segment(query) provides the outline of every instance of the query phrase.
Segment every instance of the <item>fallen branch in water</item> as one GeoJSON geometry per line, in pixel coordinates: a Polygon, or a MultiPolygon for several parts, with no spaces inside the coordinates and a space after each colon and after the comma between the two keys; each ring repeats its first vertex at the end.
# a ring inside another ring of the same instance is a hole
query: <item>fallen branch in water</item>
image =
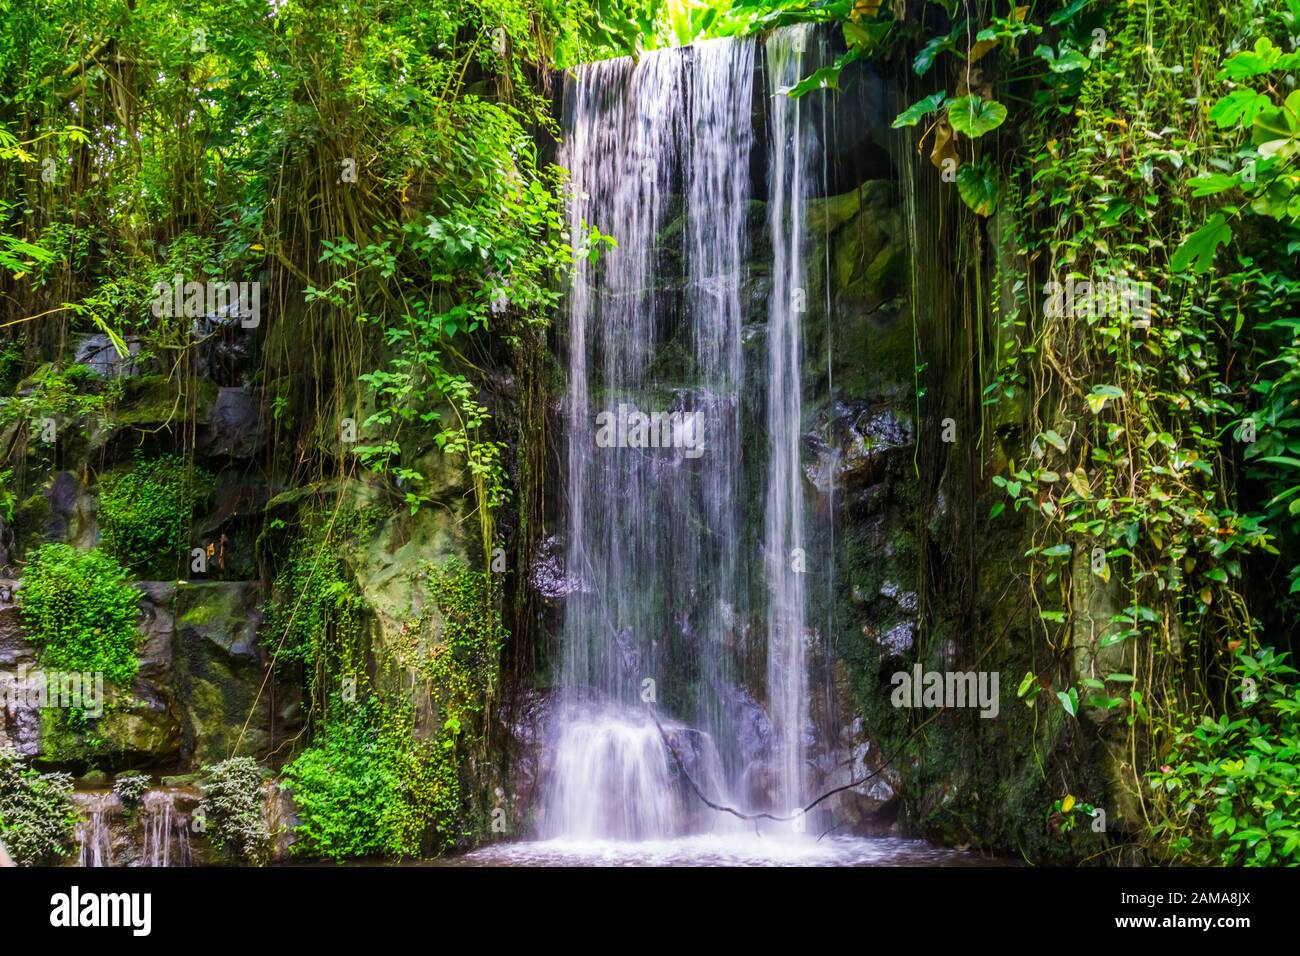
{"type": "Polygon", "coordinates": [[[767,819],[778,822],[789,822],[797,819],[833,795],[866,783],[885,770],[904,749],[914,736],[943,712],[944,708],[940,708],[910,732],[897,749],[884,760],[878,768],[865,776],[826,791],[799,810],[789,815],[781,816],[767,812],[745,813],[733,807],[714,802],[703,793],[686,768],[675,744],[661,723],[653,706],[647,703],[647,709],[662,737],[679,770],[699,799],[708,806],[716,811],[728,813],[740,819],[749,820],[767,819]]]}
{"type": "MultiPolygon", "coordinates": [[[[766,812],[746,813],[733,807],[715,802],[705,795],[687,769],[676,745],[663,726],[653,703],[646,701],[646,708],[674,762],[696,796],[706,805],[715,811],[727,813],[740,819],[753,821],[766,819],[777,822],[789,822],[797,819],[830,797],[868,782],[881,773],[899,756],[915,736],[947,708],[941,706],[907,735],[897,749],[886,758],[877,769],[862,777],[824,792],[798,811],[784,816],[766,812]]],[[[602,607],[604,622],[617,647],[623,648],[629,635],[614,628],[607,614],[602,607]]],[[[628,654],[620,653],[625,672],[635,680],[638,675],[632,672],[633,668],[628,654]]],[[[595,579],[594,571],[588,560],[587,567],[595,579]]]]}

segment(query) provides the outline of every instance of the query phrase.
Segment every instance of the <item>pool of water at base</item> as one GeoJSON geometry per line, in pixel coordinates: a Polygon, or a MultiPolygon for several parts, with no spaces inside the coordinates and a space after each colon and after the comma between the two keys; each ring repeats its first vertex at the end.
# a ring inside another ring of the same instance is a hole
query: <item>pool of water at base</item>
{"type": "Polygon", "coordinates": [[[894,838],[868,838],[827,836],[802,839],[782,839],[758,835],[701,835],[654,841],[580,841],[556,840],[525,842],[502,842],[431,862],[435,866],[504,867],[560,867],[571,866],[646,867],[761,867],[784,866],[834,867],[976,867],[1016,865],[1011,859],[982,856],[967,850],[937,847],[921,840],[894,838]]]}

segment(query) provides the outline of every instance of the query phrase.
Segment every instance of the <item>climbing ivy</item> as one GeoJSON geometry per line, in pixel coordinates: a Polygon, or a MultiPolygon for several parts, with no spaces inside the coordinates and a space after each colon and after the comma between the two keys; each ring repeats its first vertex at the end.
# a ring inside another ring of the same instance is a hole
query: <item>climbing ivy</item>
{"type": "Polygon", "coordinates": [[[507,635],[498,610],[492,602],[489,572],[474,571],[454,559],[445,565],[429,567],[426,578],[429,596],[441,622],[433,629],[430,612],[407,624],[406,633],[413,639],[418,635],[432,636],[432,644],[414,654],[415,667],[430,683],[433,696],[438,700],[449,725],[458,730],[469,725],[471,718],[481,713],[490,700],[494,689],[500,654],[507,635]]]}
{"type": "Polygon", "coordinates": [[[293,665],[302,665],[307,693],[313,709],[323,703],[342,675],[365,683],[365,622],[368,609],[345,562],[342,549],[345,543],[367,534],[376,522],[374,514],[349,510],[334,512],[309,511],[301,518],[300,529],[276,574],[271,599],[264,605],[264,629],[277,668],[283,675],[293,665]]]}

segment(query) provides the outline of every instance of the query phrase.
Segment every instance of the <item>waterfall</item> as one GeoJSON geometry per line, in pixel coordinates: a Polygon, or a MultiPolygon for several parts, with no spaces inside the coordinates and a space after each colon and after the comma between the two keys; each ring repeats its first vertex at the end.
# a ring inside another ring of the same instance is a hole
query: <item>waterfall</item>
{"type": "Polygon", "coordinates": [[[73,798],[78,817],[75,832],[78,865],[85,867],[188,867],[193,863],[190,839],[191,814],[186,808],[195,806],[199,799],[196,791],[170,787],[156,787],[145,790],[137,801],[125,802],[114,791],[78,791],[73,798]]]}
{"type": "Polygon", "coordinates": [[[117,796],[110,792],[78,794],[74,799],[80,813],[74,834],[78,845],[78,865],[82,867],[113,867],[114,863],[111,816],[121,809],[117,796]]]}
{"type": "Polygon", "coordinates": [[[614,235],[618,247],[576,267],[568,316],[567,567],[583,584],[566,607],[560,685],[564,699],[547,796],[545,832],[550,836],[649,839],[727,825],[688,794],[646,706],[657,707],[694,779],[717,799],[730,800],[726,781],[738,774],[740,758],[728,744],[724,692],[735,671],[726,631],[746,602],[740,581],[742,555],[740,506],[741,280],[745,261],[754,43],[725,39],[648,54],[638,64],[623,58],[583,66],[568,83],[564,163],[571,173],[570,233],[579,244],[588,225],[614,235]],[[676,414],[693,425],[693,443],[661,442],[671,447],[597,447],[596,417],[601,411],[621,415],[676,414]],[[678,232],[682,263],[659,245],[665,230],[678,232]],[[676,355],[677,368],[661,360],[676,355]]]}
{"type": "Polygon", "coordinates": [[[176,794],[168,790],[148,790],[143,796],[140,804],[142,836],[140,865],[154,867],[191,866],[188,817],[176,811],[176,794]]]}
{"type": "MultiPolygon", "coordinates": [[[[618,246],[576,264],[567,317],[568,415],[566,564],[577,585],[566,604],[542,832],[555,838],[647,840],[744,828],[736,818],[709,810],[682,778],[681,768],[710,799],[743,809],[796,810],[807,796],[806,749],[810,734],[804,571],[805,523],[801,465],[801,305],[806,298],[804,207],[817,142],[807,108],[783,95],[770,96],[769,221],[774,256],[766,316],[745,325],[753,185],[755,40],[742,37],[581,66],[566,82],[564,164],[571,174],[568,233],[579,251],[591,226],[613,235],[618,246]],[[766,405],[766,461],[760,436],[744,434],[746,381],[766,405]],[[680,434],[646,417],[672,413],[694,422],[696,445],[667,440],[680,434]],[[766,356],[743,357],[746,335],[765,328],[766,356]],[[768,714],[755,720],[757,688],[765,673],[768,714]],[[763,503],[763,520],[746,520],[745,496],[763,503]],[[668,752],[649,707],[659,716],[677,754],[668,752]],[[664,441],[632,441],[637,428],[664,441]]],[[[772,95],[801,78],[812,28],[776,30],[764,46],[772,95]]]]}
{"type": "Polygon", "coordinates": [[[788,813],[802,806],[808,795],[805,753],[810,724],[807,655],[805,646],[807,557],[800,449],[802,426],[801,376],[802,362],[801,321],[809,298],[804,210],[808,189],[805,172],[813,165],[816,146],[815,127],[802,100],[780,93],[803,78],[807,49],[816,36],[810,23],[775,31],[766,41],[771,107],[768,217],[773,253],[767,356],[767,425],[769,445],[765,510],[765,569],[768,588],[767,627],[767,675],[770,717],[773,725],[773,761],[778,805],[788,813]]]}

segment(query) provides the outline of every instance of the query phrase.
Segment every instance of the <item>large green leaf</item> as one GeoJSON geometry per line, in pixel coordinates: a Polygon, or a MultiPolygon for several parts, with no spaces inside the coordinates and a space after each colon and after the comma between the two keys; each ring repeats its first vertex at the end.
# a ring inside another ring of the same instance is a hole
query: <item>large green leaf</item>
{"type": "Polygon", "coordinates": [[[865,51],[869,52],[877,48],[888,35],[894,26],[894,20],[885,20],[858,22],[851,20],[846,20],[843,25],[843,32],[846,44],[852,48],[859,48],[865,51]]]}
{"type": "Polygon", "coordinates": [[[948,105],[948,115],[949,121],[955,131],[973,138],[981,136],[1000,126],[1006,120],[1007,110],[1005,106],[994,100],[982,100],[978,95],[972,94],[951,101],[948,105]]]}
{"type": "Polygon", "coordinates": [[[921,50],[914,60],[913,65],[914,72],[919,76],[925,75],[933,65],[938,55],[946,50],[955,52],[958,38],[964,35],[968,21],[964,19],[954,25],[949,34],[932,37],[921,50]]]}
{"type": "Polygon", "coordinates": [[[1263,109],[1255,119],[1252,128],[1252,140],[1263,157],[1291,158],[1300,148],[1300,90],[1290,93],[1282,107],[1263,109]]]}
{"type": "Polygon", "coordinates": [[[1227,60],[1217,75],[1220,80],[1241,80],[1271,72],[1294,69],[1300,62],[1300,58],[1294,53],[1285,53],[1267,38],[1260,38],[1256,43],[1254,49],[1238,52],[1227,60]]]}
{"type": "Polygon", "coordinates": [[[815,71],[792,86],[780,89],[780,93],[795,99],[813,90],[826,89],[838,89],[841,74],[844,68],[862,56],[865,51],[858,47],[853,47],[838,56],[833,63],[815,71]]]}
{"type": "Polygon", "coordinates": [[[961,166],[957,173],[956,181],[959,193],[964,203],[980,216],[988,217],[996,208],[999,195],[999,188],[996,174],[986,163],[974,164],[968,163],[961,166]]]}
{"type": "Polygon", "coordinates": [[[1222,97],[1210,111],[1210,119],[1221,127],[1250,126],[1260,114],[1271,106],[1271,101],[1268,96],[1247,88],[1239,88],[1222,97]]]}
{"type": "Polygon", "coordinates": [[[1227,224],[1224,214],[1218,212],[1207,223],[1187,237],[1172,257],[1171,266],[1174,271],[1185,271],[1190,267],[1192,271],[1199,274],[1207,271],[1212,267],[1218,247],[1230,241],[1232,236],[1231,228],[1227,224]]]}
{"type": "Polygon", "coordinates": [[[943,103],[946,97],[946,92],[941,90],[926,97],[914,103],[896,117],[892,124],[892,128],[900,128],[904,126],[913,126],[924,117],[938,109],[943,103]]]}

